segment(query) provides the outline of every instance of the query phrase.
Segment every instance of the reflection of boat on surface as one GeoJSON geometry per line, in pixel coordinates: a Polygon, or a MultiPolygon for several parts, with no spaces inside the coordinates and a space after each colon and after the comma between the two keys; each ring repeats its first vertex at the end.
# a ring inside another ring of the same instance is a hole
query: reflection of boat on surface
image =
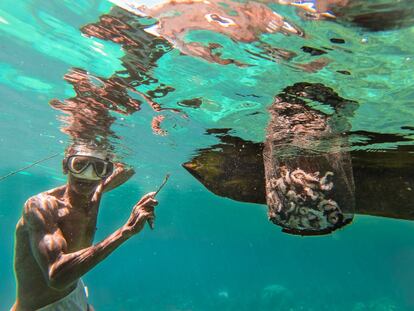
{"type": "Polygon", "coordinates": [[[410,140],[400,135],[379,134],[364,132],[349,132],[349,125],[345,117],[351,116],[358,103],[341,98],[331,89],[319,84],[299,83],[280,93],[270,108],[271,115],[265,144],[246,141],[228,134],[228,130],[210,132],[217,134],[222,143],[200,151],[199,155],[183,166],[213,193],[240,201],[259,203],[267,203],[269,210],[269,218],[275,223],[282,226],[286,232],[301,234],[325,234],[343,226],[351,221],[355,206],[356,213],[405,219],[414,219],[414,160],[409,146],[400,146],[394,150],[384,150],[380,152],[354,151],[347,151],[349,137],[362,136],[376,142],[383,140],[396,142],[410,140]],[[334,112],[330,114],[309,106],[309,102],[330,106],[334,112]],[[286,177],[287,170],[292,174],[286,177]],[[271,194],[274,198],[269,200],[271,194]]]}

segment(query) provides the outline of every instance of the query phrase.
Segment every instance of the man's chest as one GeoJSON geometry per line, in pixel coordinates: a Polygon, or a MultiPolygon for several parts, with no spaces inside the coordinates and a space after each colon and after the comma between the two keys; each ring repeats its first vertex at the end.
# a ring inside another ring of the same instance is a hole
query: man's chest
{"type": "Polygon", "coordinates": [[[72,252],[88,247],[92,244],[94,237],[96,229],[97,215],[97,206],[91,206],[89,211],[78,210],[71,208],[63,207],[59,209],[59,216],[58,225],[66,241],[68,251],[72,252]]]}

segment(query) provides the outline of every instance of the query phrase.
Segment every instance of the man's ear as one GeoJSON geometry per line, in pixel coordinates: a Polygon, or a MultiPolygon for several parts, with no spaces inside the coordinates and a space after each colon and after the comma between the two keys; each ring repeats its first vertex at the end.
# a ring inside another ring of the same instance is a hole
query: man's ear
{"type": "Polygon", "coordinates": [[[62,160],[62,164],[63,172],[65,175],[68,174],[67,162],[67,158],[65,158],[62,160]]]}

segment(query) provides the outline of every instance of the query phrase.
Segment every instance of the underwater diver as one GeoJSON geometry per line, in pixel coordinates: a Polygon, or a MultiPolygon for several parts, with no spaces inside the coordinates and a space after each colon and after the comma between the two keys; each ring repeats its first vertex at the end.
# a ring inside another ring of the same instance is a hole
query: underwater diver
{"type": "Polygon", "coordinates": [[[31,311],[35,310],[48,311],[81,311],[94,310],[87,300],[87,289],[80,278],[112,253],[116,248],[143,229],[146,221],[152,226],[155,217],[154,208],[158,203],[155,199],[155,191],[144,195],[133,208],[129,218],[125,224],[99,243],[93,244],[100,201],[104,193],[118,187],[132,177],[134,170],[126,168],[123,164],[112,162],[109,153],[89,146],[73,145],[67,149],[63,163],[63,172],[69,176],[66,185],[41,193],[30,198],[25,202],[23,214],[16,227],[16,237],[14,265],[17,282],[17,299],[11,311],[31,311]]]}

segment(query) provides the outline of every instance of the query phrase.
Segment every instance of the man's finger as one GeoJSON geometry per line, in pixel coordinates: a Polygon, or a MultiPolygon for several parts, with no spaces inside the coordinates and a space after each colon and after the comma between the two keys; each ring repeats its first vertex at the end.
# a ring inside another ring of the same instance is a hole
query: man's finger
{"type": "Polygon", "coordinates": [[[134,208],[132,213],[136,216],[135,217],[143,216],[143,215],[148,213],[153,214],[154,212],[154,208],[156,204],[150,204],[144,203],[146,204],[136,205],[134,208]]]}
{"type": "Polygon", "coordinates": [[[146,221],[147,219],[151,218],[152,214],[151,212],[144,211],[140,211],[136,220],[138,222],[146,221]]]}
{"type": "Polygon", "coordinates": [[[153,214],[154,214],[154,207],[152,206],[143,206],[142,209],[144,213],[153,214]]]}
{"type": "Polygon", "coordinates": [[[151,199],[147,201],[146,204],[154,206],[157,206],[158,205],[158,201],[154,199],[151,199]]]}
{"type": "Polygon", "coordinates": [[[156,193],[157,192],[152,192],[148,193],[143,197],[148,198],[154,198],[154,197],[156,193]]]}
{"type": "Polygon", "coordinates": [[[140,204],[139,205],[143,207],[154,207],[158,205],[158,201],[153,199],[148,199],[147,201],[143,202],[140,204]]]}
{"type": "Polygon", "coordinates": [[[138,204],[138,205],[143,203],[144,202],[149,199],[153,199],[156,193],[157,192],[152,192],[148,193],[141,198],[137,204],[138,204]]]}
{"type": "Polygon", "coordinates": [[[151,230],[155,229],[154,228],[154,226],[155,216],[151,217],[150,216],[147,220],[147,222],[151,230]]]}

